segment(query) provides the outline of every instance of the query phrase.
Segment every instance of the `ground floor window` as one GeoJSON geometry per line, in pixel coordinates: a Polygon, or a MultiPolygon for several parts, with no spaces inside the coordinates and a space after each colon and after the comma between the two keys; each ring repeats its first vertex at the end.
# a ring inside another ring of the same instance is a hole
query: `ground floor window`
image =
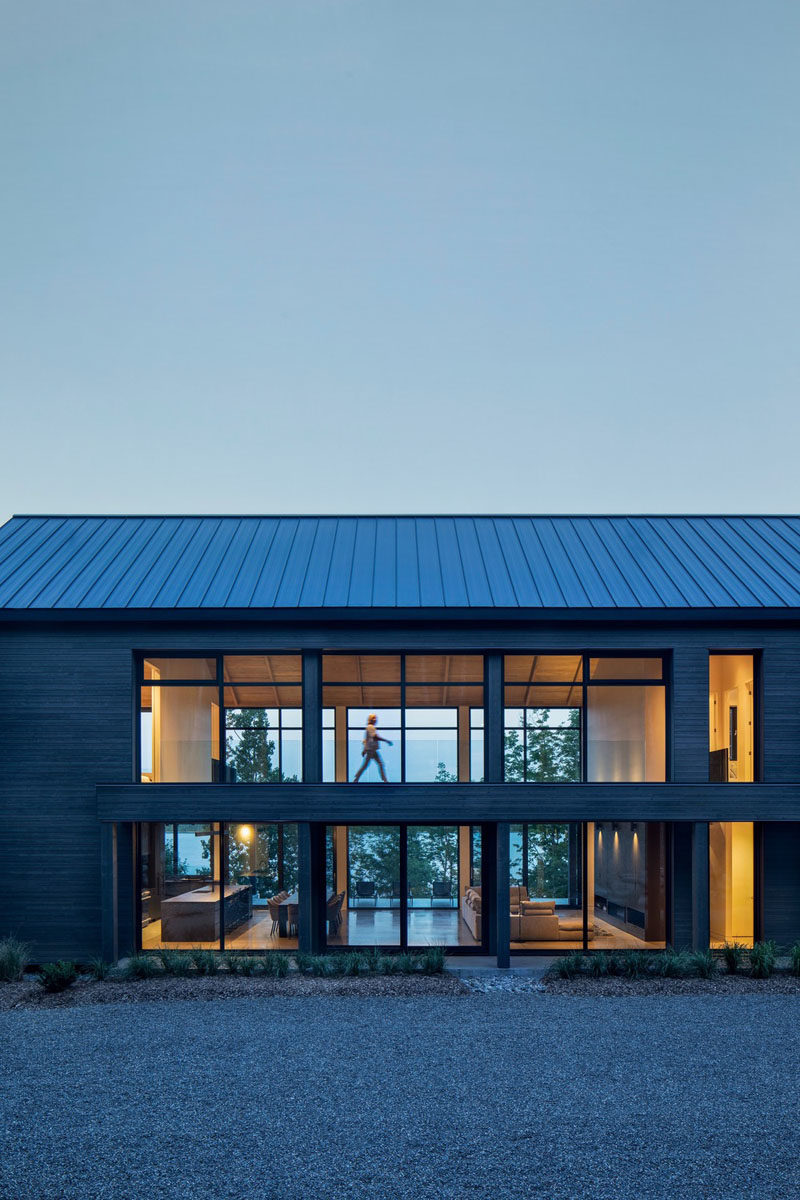
{"type": "Polygon", "coordinates": [[[663,822],[575,822],[558,824],[523,823],[511,826],[509,888],[511,950],[524,951],[609,950],[634,948],[655,949],[666,945],[666,834],[663,822]]]}
{"type": "Polygon", "coordinates": [[[467,825],[343,825],[326,827],[327,939],[328,946],[377,946],[390,947],[439,945],[473,949],[481,947],[483,939],[481,903],[481,828],[467,825]]]}
{"type": "Polygon", "coordinates": [[[709,826],[709,865],[710,943],[716,947],[735,942],[748,946],[753,946],[754,935],[755,855],[753,822],[712,822],[709,826]]]}
{"type": "MultiPolygon", "coordinates": [[[[488,952],[499,900],[494,825],[419,824],[318,825],[311,841],[319,835],[319,878],[308,899],[316,933],[329,948],[372,947],[401,949],[440,945],[454,951],[488,952]]],[[[143,950],[204,948],[229,951],[297,950],[299,943],[301,888],[297,824],[243,821],[138,824],[137,897],[143,950]]],[[[663,948],[668,936],[668,826],[658,822],[524,822],[511,825],[507,889],[510,948],[517,953],[663,948]]],[[[753,941],[754,852],[752,823],[710,825],[711,944],[753,941]]]]}
{"type": "Polygon", "coordinates": [[[299,905],[297,824],[265,824],[242,821],[229,823],[141,823],[138,829],[141,944],[143,949],[186,949],[195,948],[239,950],[296,949],[298,944],[299,905]]]}

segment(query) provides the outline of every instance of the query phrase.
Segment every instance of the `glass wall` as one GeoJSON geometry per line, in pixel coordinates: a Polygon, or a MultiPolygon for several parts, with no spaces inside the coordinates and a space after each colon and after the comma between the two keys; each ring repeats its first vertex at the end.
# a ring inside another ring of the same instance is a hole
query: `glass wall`
{"type": "Polygon", "coordinates": [[[332,883],[327,899],[327,943],[332,946],[401,946],[400,908],[401,904],[401,832],[399,826],[329,826],[326,840],[328,851],[327,879],[332,883]]]}
{"type": "Polygon", "coordinates": [[[594,938],[593,949],[636,948],[657,949],[666,946],[666,825],[660,822],[599,822],[587,825],[589,841],[587,892],[594,897],[593,912],[594,938]]]}
{"type": "Polygon", "coordinates": [[[204,824],[143,823],[139,827],[141,887],[142,946],[143,950],[204,948],[234,950],[296,949],[299,917],[297,824],[240,823],[204,824]]]}
{"type": "Polygon", "coordinates": [[[755,857],[753,823],[739,822],[711,822],[709,828],[710,940],[713,947],[735,942],[748,946],[753,946],[754,934],[755,857]]]}
{"type": "Polygon", "coordinates": [[[615,657],[600,658],[578,655],[511,655],[504,659],[505,687],[505,779],[510,782],[622,782],[663,781],[666,777],[666,708],[662,658],[615,657]]]}
{"type": "Polygon", "coordinates": [[[482,747],[483,659],[476,655],[365,655],[331,654],[323,656],[323,780],[332,781],[362,780],[373,782],[457,782],[483,776],[482,747]]]}
{"type": "Polygon", "coordinates": [[[751,782],[755,779],[754,658],[753,654],[711,654],[709,658],[709,777],[712,782],[751,782]]]}
{"type": "Polygon", "coordinates": [[[520,951],[610,950],[634,948],[657,949],[666,945],[666,828],[663,823],[629,822],[589,823],[511,825],[509,892],[512,949],[520,951]]]}
{"type": "Polygon", "coordinates": [[[579,823],[549,824],[525,823],[511,825],[509,892],[511,947],[517,949],[561,951],[582,948],[584,931],[583,907],[582,854],[583,826],[579,823]]]}
{"type": "Polygon", "coordinates": [[[142,664],[140,695],[141,782],[255,782],[299,781],[302,777],[302,699],[300,655],[260,655],[148,658],[142,664]]]}
{"type": "Polygon", "coordinates": [[[208,949],[219,949],[221,945],[221,925],[223,901],[221,828],[218,823],[183,824],[150,823],[139,825],[141,908],[141,940],[143,949],[202,947],[208,949]]]}
{"type": "Polygon", "coordinates": [[[388,947],[440,945],[477,948],[482,942],[480,827],[449,825],[427,826],[371,826],[328,826],[326,832],[327,859],[326,863],[328,946],[379,946],[388,947]]]}

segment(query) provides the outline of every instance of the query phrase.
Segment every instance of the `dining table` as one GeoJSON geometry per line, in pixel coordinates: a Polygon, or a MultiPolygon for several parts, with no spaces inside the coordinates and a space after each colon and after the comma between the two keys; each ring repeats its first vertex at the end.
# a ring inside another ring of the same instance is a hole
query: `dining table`
{"type": "MultiPolygon", "coordinates": [[[[299,892],[293,892],[283,900],[280,903],[278,907],[278,931],[279,937],[288,937],[288,910],[290,905],[299,905],[299,892]]],[[[327,903],[329,903],[337,894],[333,891],[327,892],[327,903]]]]}

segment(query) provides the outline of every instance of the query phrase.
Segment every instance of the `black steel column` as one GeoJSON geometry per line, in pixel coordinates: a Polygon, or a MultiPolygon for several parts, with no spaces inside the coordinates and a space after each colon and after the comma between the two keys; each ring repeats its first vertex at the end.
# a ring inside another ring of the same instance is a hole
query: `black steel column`
{"type": "Polygon", "coordinates": [[[118,917],[117,904],[116,825],[109,823],[103,823],[100,828],[100,844],[101,858],[100,862],[101,884],[101,955],[106,961],[114,962],[118,959],[117,944],[117,933],[118,917]]]}
{"type": "Polygon", "coordinates": [[[694,949],[702,950],[708,948],[710,940],[709,854],[709,822],[694,822],[692,830],[692,945],[694,949]]]}
{"type": "Polygon", "coordinates": [[[498,822],[496,840],[496,885],[493,897],[495,912],[497,967],[502,968],[510,968],[510,904],[509,895],[510,841],[510,824],[506,822],[498,822]]]}
{"type": "Polygon", "coordinates": [[[484,664],[485,754],[485,781],[492,783],[502,782],[504,777],[503,708],[503,656],[494,652],[485,656],[484,664]]]}
{"type": "MultiPolygon", "coordinates": [[[[491,859],[491,873],[482,886],[483,904],[483,921],[490,921],[490,953],[496,957],[498,967],[510,967],[510,914],[509,891],[510,853],[510,825],[506,822],[499,822],[493,827],[491,840],[494,844],[481,857],[485,867],[491,859]],[[487,913],[487,900],[490,906],[487,913]]],[[[484,665],[485,752],[485,780],[491,783],[501,783],[504,777],[503,658],[499,653],[485,654],[484,665]]]]}
{"type": "Polygon", "coordinates": [[[302,661],[302,711],[303,781],[310,783],[322,782],[322,656],[318,651],[303,652],[302,661]]]}
{"type": "MultiPolygon", "coordinates": [[[[326,902],[326,886],[324,864],[324,839],[325,827],[316,823],[302,822],[298,824],[298,898],[299,912],[298,945],[301,952],[316,953],[325,947],[324,925],[326,902]]],[[[302,655],[303,769],[303,781],[310,783],[322,782],[322,655],[316,651],[306,651],[302,655]]]]}

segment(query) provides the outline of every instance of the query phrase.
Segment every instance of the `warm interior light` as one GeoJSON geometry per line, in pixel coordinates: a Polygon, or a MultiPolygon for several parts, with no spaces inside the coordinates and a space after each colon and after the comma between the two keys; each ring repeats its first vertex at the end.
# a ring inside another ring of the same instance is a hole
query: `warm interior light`
{"type": "Polygon", "coordinates": [[[243,842],[249,842],[252,837],[252,828],[248,825],[242,825],[238,827],[237,835],[239,840],[243,842]]]}

